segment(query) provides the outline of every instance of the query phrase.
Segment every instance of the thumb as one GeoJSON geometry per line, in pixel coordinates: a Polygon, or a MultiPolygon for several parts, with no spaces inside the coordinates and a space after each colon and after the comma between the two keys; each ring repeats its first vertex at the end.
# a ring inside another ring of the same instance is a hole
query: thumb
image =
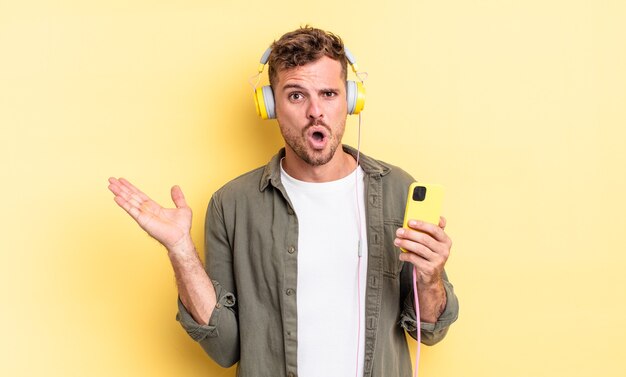
{"type": "Polygon", "coordinates": [[[188,207],[183,193],[181,189],[178,185],[176,185],[171,188],[171,197],[173,201],[177,208],[183,208],[188,207]]]}

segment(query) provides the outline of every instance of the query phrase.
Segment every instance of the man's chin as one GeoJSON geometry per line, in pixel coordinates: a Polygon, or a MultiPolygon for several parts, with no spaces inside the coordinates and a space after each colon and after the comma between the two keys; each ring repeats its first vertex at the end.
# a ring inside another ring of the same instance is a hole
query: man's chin
{"type": "Polygon", "coordinates": [[[300,158],[309,165],[317,167],[318,166],[323,166],[331,161],[335,151],[335,148],[330,150],[319,150],[321,151],[312,150],[306,151],[300,155],[300,158]]]}
{"type": "Polygon", "coordinates": [[[328,163],[332,158],[333,157],[329,154],[325,154],[327,155],[308,155],[303,158],[304,161],[309,165],[317,167],[318,166],[322,166],[328,163]]]}
{"type": "Polygon", "coordinates": [[[308,165],[313,167],[317,167],[325,165],[330,162],[333,158],[339,145],[340,144],[335,145],[331,144],[327,145],[326,148],[318,150],[314,149],[302,144],[298,145],[288,144],[290,148],[299,159],[304,162],[308,165]]]}

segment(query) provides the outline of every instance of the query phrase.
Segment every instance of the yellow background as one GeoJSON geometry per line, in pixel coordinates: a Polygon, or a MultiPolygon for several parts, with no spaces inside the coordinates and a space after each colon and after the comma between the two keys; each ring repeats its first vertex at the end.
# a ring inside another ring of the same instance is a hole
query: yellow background
{"type": "MultiPolygon", "coordinates": [[[[195,213],[193,236],[201,245],[204,210],[211,193],[228,180],[267,161],[282,143],[275,123],[256,118],[248,79],[267,45],[285,32],[307,23],[339,33],[369,74],[361,150],[370,155],[402,166],[420,180],[446,185],[444,211],[455,246],[447,267],[461,301],[461,316],[441,345],[423,349],[421,376],[622,376],[626,374],[626,242],[626,152],[626,6],[623,1],[531,0],[338,2],[246,1],[4,1],[0,2],[0,92],[2,233],[0,271],[0,376],[235,376],[235,369],[223,370],[213,363],[174,321],[176,292],[171,269],[163,249],[144,234],[115,204],[106,187],[108,176],[126,176],[160,202],[169,204],[169,186],[181,184],[195,213]]],[[[345,142],[356,145],[356,117],[350,117],[345,142]]]]}

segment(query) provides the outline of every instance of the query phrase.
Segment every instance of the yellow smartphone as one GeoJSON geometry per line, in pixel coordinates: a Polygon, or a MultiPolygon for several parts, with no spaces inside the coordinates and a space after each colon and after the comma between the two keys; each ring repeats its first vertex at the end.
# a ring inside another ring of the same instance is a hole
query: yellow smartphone
{"type": "MultiPolygon", "coordinates": [[[[415,182],[410,185],[406,203],[403,227],[408,229],[408,220],[419,220],[438,225],[442,207],[444,190],[442,185],[434,184],[427,184],[415,182]]],[[[402,252],[407,252],[403,248],[402,252]]]]}

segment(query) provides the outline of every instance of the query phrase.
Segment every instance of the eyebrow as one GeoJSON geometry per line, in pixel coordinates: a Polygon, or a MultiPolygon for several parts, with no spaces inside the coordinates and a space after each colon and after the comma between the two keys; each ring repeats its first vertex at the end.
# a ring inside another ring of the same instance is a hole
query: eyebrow
{"type": "Polygon", "coordinates": [[[283,90],[290,89],[305,89],[304,87],[298,84],[287,84],[282,88],[283,90]]]}
{"type": "MultiPolygon", "coordinates": [[[[304,87],[298,84],[287,84],[281,89],[285,90],[290,89],[298,89],[306,91],[308,90],[304,87]]],[[[335,88],[324,88],[322,89],[321,89],[317,92],[336,92],[340,90],[341,89],[335,88]]]]}

